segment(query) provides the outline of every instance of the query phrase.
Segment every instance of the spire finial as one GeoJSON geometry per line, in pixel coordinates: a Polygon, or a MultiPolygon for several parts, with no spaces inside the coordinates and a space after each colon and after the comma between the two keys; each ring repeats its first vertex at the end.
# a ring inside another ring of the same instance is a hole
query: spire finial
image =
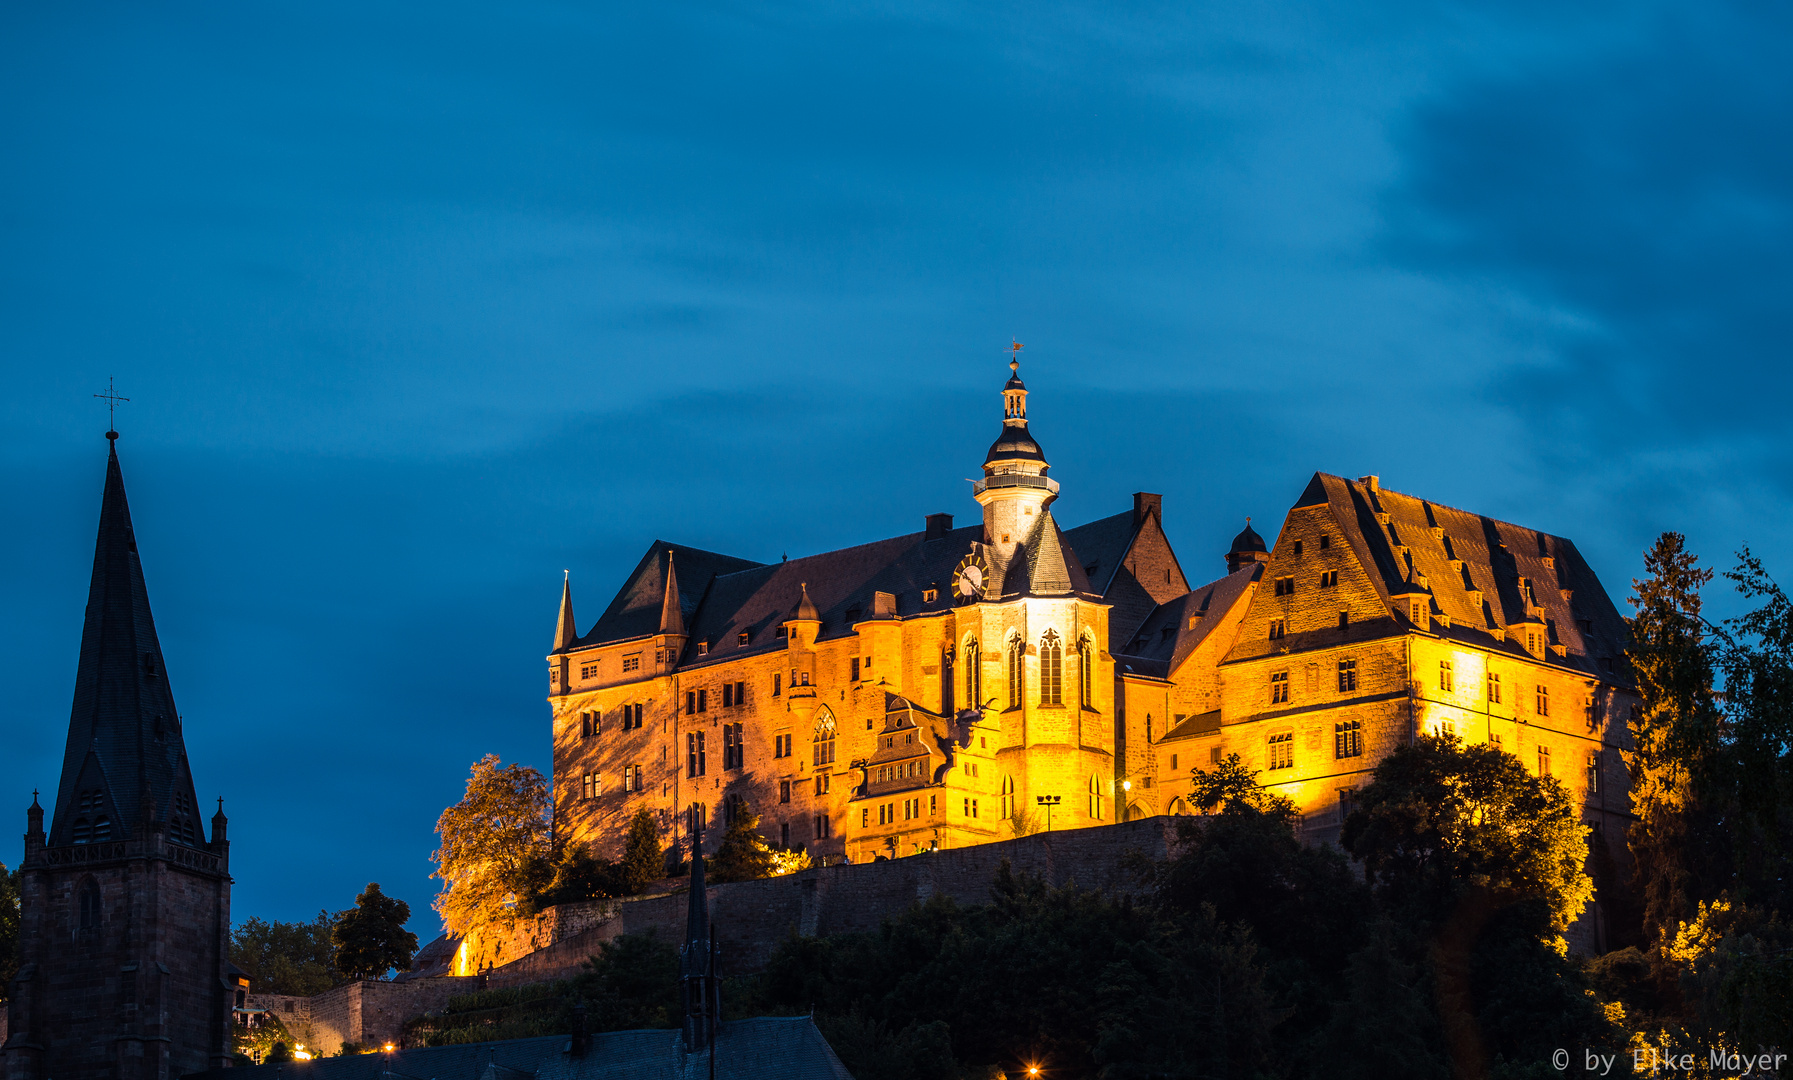
{"type": "Polygon", "coordinates": [[[131,400],[116,394],[113,376],[108,377],[108,387],[105,393],[92,395],[93,397],[108,401],[108,429],[105,434],[109,441],[115,441],[118,437],[115,422],[115,408],[118,403],[127,403],[131,400]]]}
{"type": "Polygon", "coordinates": [[[1024,348],[1024,344],[1012,339],[1010,368],[1012,372],[1018,373],[1018,358],[1020,350],[1024,348]]]}

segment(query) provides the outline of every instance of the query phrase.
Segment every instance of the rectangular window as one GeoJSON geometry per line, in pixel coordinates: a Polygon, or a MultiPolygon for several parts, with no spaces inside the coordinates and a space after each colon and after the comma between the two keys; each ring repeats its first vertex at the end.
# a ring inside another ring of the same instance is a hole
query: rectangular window
{"type": "Polygon", "coordinates": [[[814,826],[815,838],[819,840],[829,838],[831,834],[831,820],[826,813],[816,814],[814,826]]]}
{"type": "Polygon", "coordinates": [[[1435,732],[1438,736],[1454,738],[1457,734],[1454,721],[1447,719],[1440,719],[1435,725],[1435,732]]]}
{"type": "Polygon", "coordinates": [[[1347,611],[1340,611],[1338,621],[1338,626],[1340,630],[1348,630],[1350,623],[1350,613],[1347,611]]]}
{"type": "Polygon", "coordinates": [[[641,655],[639,653],[624,656],[622,660],[622,670],[625,672],[631,672],[638,671],[640,667],[641,655]]]}
{"type": "Polygon", "coordinates": [[[780,846],[788,849],[790,844],[790,827],[788,821],[780,824],[780,846]]]}
{"type": "Polygon", "coordinates": [[[1345,822],[1352,810],[1355,792],[1353,788],[1342,788],[1337,791],[1339,821],[1341,825],[1345,822]]]}
{"type": "Polygon", "coordinates": [[[707,712],[707,688],[697,690],[697,711],[700,713],[707,712]]]}
{"type": "Polygon", "coordinates": [[[1599,756],[1597,752],[1590,752],[1587,756],[1586,777],[1587,793],[1590,797],[1599,793],[1599,756]]]}
{"type": "Polygon", "coordinates": [[[862,820],[861,825],[862,829],[868,828],[870,823],[869,818],[870,812],[869,808],[862,808],[862,820]]]}
{"type": "Polygon", "coordinates": [[[1222,747],[1218,745],[1210,748],[1210,753],[1209,755],[1211,764],[1220,764],[1222,760],[1222,747]]]}
{"type": "Polygon", "coordinates": [[[1357,671],[1357,661],[1352,659],[1338,661],[1338,675],[1337,679],[1338,691],[1342,693],[1356,692],[1358,686],[1357,671]]]}
{"type": "Polygon", "coordinates": [[[1274,589],[1274,595],[1279,597],[1293,594],[1295,590],[1295,579],[1290,576],[1275,578],[1274,589]]]}
{"type": "Polygon", "coordinates": [[[850,659],[850,681],[859,681],[860,677],[860,670],[861,662],[859,657],[856,656],[850,659]]]}
{"type": "Polygon", "coordinates": [[[1537,771],[1539,776],[1551,776],[1551,752],[1550,747],[1541,744],[1537,750],[1537,771]]]}
{"type": "Polygon", "coordinates": [[[693,715],[697,712],[696,703],[697,700],[695,691],[687,691],[686,704],[685,711],[687,715],[693,715]]]}
{"type": "Polygon", "coordinates": [[[726,682],[723,686],[723,699],[722,704],[724,708],[729,708],[735,706],[734,691],[734,684],[726,682]]]}
{"type": "Polygon", "coordinates": [[[1547,685],[1539,684],[1536,688],[1536,715],[1541,716],[1549,716],[1549,693],[1547,685]]]}
{"type": "Polygon", "coordinates": [[[1331,571],[1324,571],[1320,576],[1320,586],[1323,588],[1335,587],[1338,583],[1338,571],[1335,570],[1331,571]]]}
{"type": "Polygon", "coordinates": [[[937,812],[936,805],[936,795],[929,795],[929,801],[928,816],[935,816],[937,812]]]}
{"type": "Polygon", "coordinates": [[[791,800],[791,782],[783,779],[780,783],[780,795],[779,800],[781,804],[788,804],[791,800]]]}
{"type": "Polygon", "coordinates": [[[747,703],[746,686],[746,682],[738,680],[734,685],[734,703],[736,707],[745,707],[747,703]]]}
{"type": "Polygon", "coordinates": [[[831,788],[831,774],[823,773],[815,777],[815,792],[817,796],[822,796],[828,794],[831,788]]]}
{"type": "Polygon", "coordinates": [[[687,778],[693,778],[705,775],[706,771],[705,738],[707,734],[701,731],[687,734],[687,778]]]}
{"type": "Polygon", "coordinates": [[[1178,768],[1178,755],[1173,753],[1170,757],[1170,768],[1174,773],[1178,768]]]}
{"type": "Polygon", "coordinates": [[[1361,756],[1363,751],[1361,724],[1360,720],[1352,719],[1335,724],[1335,758],[1341,759],[1361,756]]]}
{"type": "Polygon", "coordinates": [[[1498,750],[1502,747],[1502,736],[1498,733],[1490,733],[1489,740],[1491,746],[1498,750]]]}
{"type": "Polygon", "coordinates": [[[1297,557],[1301,556],[1303,552],[1303,543],[1300,539],[1293,542],[1293,554],[1297,557]]]}
{"type": "Polygon", "coordinates": [[[1289,699],[1289,690],[1288,671],[1273,673],[1270,677],[1270,699],[1272,704],[1288,703],[1289,699]]]}
{"type": "Polygon", "coordinates": [[[644,703],[635,703],[632,708],[633,716],[633,729],[639,729],[643,728],[645,707],[644,703]]]}
{"type": "Polygon", "coordinates": [[[1293,732],[1280,732],[1268,736],[1268,770],[1275,770],[1293,767],[1293,732]]]}
{"type": "Polygon", "coordinates": [[[1494,672],[1489,672],[1487,676],[1487,700],[1491,703],[1497,704],[1502,702],[1501,687],[1501,676],[1494,672]]]}
{"type": "Polygon", "coordinates": [[[781,696],[781,691],[782,673],[774,673],[772,685],[772,696],[776,697],[781,696]]]}
{"type": "Polygon", "coordinates": [[[597,773],[583,773],[582,778],[582,789],[581,798],[587,800],[597,797],[600,787],[600,779],[597,773]]]}
{"type": "Polygon", "coordinates": [[[971,800],[971,815],[974,819],[980,817],[978,802],[975,798],[971,800]]]}
{"type": "Polygon", "coordinates": [[[1319,539],[1319,546],[1321,550],[1325,550],[1329,549],[1330,543],[1330,535],[1322,535],[1319,539]]]}
{"type": "Polygon", "coordinates": [[[1279,640],[1285,637],[1286,631],[1286,621],[1282,619],[1272,619],[1269,625],[1269,640],[1279,640]]]}
{"type": "Polygon", "coordinates": [[[1439,686],[1440,692],[1449,693],[1454,692],[1454,676],[1451,660],[1440,660],[1439,686]]]}

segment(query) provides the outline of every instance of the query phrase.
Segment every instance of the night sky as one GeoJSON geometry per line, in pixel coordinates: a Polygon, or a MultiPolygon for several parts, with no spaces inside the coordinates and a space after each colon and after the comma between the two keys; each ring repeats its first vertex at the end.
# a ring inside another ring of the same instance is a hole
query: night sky
{"type": "Polygon", "coordinates": [[[1793,15],[1773,4],[1295,5],[897,4],[576,6],[10,3],[0,10],[0,351],[4,529],[0,529],[0,861],[16,865],[31,788],[57,785],[104,473],[105,380],[118,377],[120,452],[155,614],[202,801],[222,794],[232,823],[235,916],[295,919],[345,907],[370,879],[412,903],[414,931],[433,937],[432,824],[483,753],[549,768],[545,669],[563,568],[586,630],[654,537],[769,561],[917,530],[933,510],[975,519],[968,483],[998,427],[1006,345],[1020,339],[1034,428],[1064,489],[1054,512],[1066,527],[1125,509],[1135,489],[1163,492],[1167,529],[1193,579],[1210,579],[1247,514],[1269,538],[1313,471],[1380,474],[1386,486],[1574,538],[1621,605],[1653,535],[1673,527],[1721,567],[1744,542],[1793,577],[1786,411],[1793,245],[1793,15]]]}

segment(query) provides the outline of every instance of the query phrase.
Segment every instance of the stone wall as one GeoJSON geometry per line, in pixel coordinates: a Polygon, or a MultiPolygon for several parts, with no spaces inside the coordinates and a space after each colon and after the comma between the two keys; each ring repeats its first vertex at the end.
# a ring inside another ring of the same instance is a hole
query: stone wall
{"type": "Polygon", "coordinates": [[[310,1049],[323,1055],[335,1055],[346,1041],[368,1046],[397,1040],[404,1021],[443,1007],[450,997],[480,989],[481,978],[443,976],[399,982],[361,981],[347,984],[309,999],[310,1049]]]}
{"type": "MultiPolygon", "coordinates": [[[[758,971],[790,933],[819,936],[874,930],[885,919],[935,895],[948,895],[963,904],[984,904],[1000,863],[1006,858],[1016,872],[1038,876],[1053,885],[1075,884],[1107,891],[1130,891],[1137,886],[1126,856],[1135,852],[1151,859],[1165,859],[1174,838],[1174,819],[1160,817],[1122,824],[1055,832],[890,861],[817,868],[778,878],[709,886],[709,909],[729,975],[758,971]]],[[[490,987],[519,986],[572,976],[602,943],[624,934],[651,932],[674,944],[682,937],[689,902],[686,892],[573,906],[557,925],[576,930],[519,959],[489,972],[490,987]]]]}

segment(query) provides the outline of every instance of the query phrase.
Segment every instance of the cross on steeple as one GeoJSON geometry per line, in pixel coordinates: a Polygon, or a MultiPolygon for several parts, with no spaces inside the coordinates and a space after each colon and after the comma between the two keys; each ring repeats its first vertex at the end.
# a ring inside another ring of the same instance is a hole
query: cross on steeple
{"type": "Polygon", "coordinates": [[[131,400],[116,394],[113,382],[113,377],[109,376],[107,392],[100,394],[96,394],[92,396],[107,401],[109,422],[107,434],[108,440],[115,440],[117,436],[115,421],[115,408],[118,403],[127,403],[131,400]]]}

